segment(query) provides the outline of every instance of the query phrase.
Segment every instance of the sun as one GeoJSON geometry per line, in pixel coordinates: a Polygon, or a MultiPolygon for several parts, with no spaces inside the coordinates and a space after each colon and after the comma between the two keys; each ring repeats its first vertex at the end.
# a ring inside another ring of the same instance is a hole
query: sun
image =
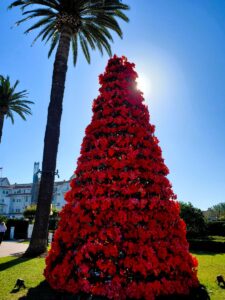
{"type": "Polygon", "coordinates": [[[137,88],[141,91],[142,91],[145,96],[148,96],[150,94],[151,88],[150,82],[143,74],[139,74],[139,75],[136,81],[137,81],[137,88]]]}

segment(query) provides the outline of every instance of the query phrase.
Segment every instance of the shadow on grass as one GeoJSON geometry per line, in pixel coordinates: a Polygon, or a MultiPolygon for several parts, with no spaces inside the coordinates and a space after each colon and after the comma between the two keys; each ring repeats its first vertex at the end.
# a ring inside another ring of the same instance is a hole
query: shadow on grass
{"type": "Polygon", "coordinates": [[[225,289],[225,285],[221,286],[221,285],[218,286],[222,289],[225,289]]]}
{"type": "Polygon", "coordinates": [[[19,298],[19,300],[87,300],[88,298],[82,296],[78,296],[70,294],[64,293],[60,293],[56,291],[53,290],[46,281],[42,281],[37,287],[31,288],[28,291],[27,295],[19,298]]]}
{"type": "Polygon", "coordinates": [[[198,254],[201,254],[201,252],[205,254],[216,255],[216,254],[225,253],[225,242],[222,240],[217,240],[213,237],[200,237],[198,238],[188,238],[189,246],[189,250],[190,248],[191,252],[199,251],[200,253],[198,254]]]}
{"type": "Polygon", "coordinates": [[[20,289],[18,288],[14,289],[16,288],[12,289],[13,290],[9,293],[14,294],[20,291],[20,289]]]}
{"type": "MultiPolygon", "coordinates": [[[[37,287],[29,289],[27,295],[20,298],[18,299],[21,300],[75,300],[107,300],[109,299],[105,297],[91,296],[86,294],[74,295],[66,293],[60,293],[53,290],[46,281],[42,281],[37,287]]],[[[157,300],[210,300],[210,298],[206,289],[205,286],[201,285],[197,288],[193,289],[192,290],[189,296],[180,295],[176,295],[159,297],[158,296],[157,300]]]]}
{"type": "Polygon", "coordinates": [[[14,259],[1,264],[0,265],[0,271],[3,271],[9,268],[13,267],[17,265],[25,262],[31,259],[29,258],[17,257],[19,258],[16,258],[14,259]]]}
{"type": "Polygon", "coordinates": [[[191,250],[191,254],[196,255],[194,254],[199,255],[207,255],[214,256],[219,254],[223,254],[224,253],[219,253],[208,251],[193,250],[191,250]]]}
{"type": "Polygon", "coordinates": [[[42,281],[37,287],[31,288],[28,291],[27,295],[19,298],[19,300],[31,299],[36,300],[54,300],[59,299],[61,298],[57,298],[57,293],[53,290],[51,288],[46,281],[42,281]]]}

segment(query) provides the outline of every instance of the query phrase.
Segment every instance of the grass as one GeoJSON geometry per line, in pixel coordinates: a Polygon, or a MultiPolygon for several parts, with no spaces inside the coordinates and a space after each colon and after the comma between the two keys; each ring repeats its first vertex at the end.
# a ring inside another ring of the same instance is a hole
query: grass
{"type": "Polygon", "coordinates": [[[197,252],[192,254],[197,257],[197,258],[199,262],[198,273],[198,277],[201,283],[205,285],[210,295],[211,300],[224,300],[225,298],[225,289],[221,287],[218,286],[215,280],[216,280],[216,276],[222,274],[225,278],[225,254],[211,254],[209,253],[207,254],[203,252],[197,252]]]}
{"type": "Polygon", "coordinates": [[[217,242],[225,242],[225,236],[208,236],[210,240],[217,242]]]}
{"type": "Polygon", "coordinates": [[[30,242],[30,240],[24,240],[20,242],[23,244],[29,244],[30,242]]]}
{"type": "Polygon", "coordinates": [[[209,241],[216,242],[225,243],[225,236],[205,236],[201,237],[191,238],[191,240],[205,241],[209,241]]]}
{"type": "MultiPolygon", "coordinates": [[[[15,257],[5,257],[0,259],[0,300],[15,300],[19,299],[34,300],[44,300],[73,299],[71,298],[58,297],[44,282],[43,271],[45,263],[43,258],[28,259],[15,257]],[[16,281],[20,277],[24,279],[27,289],[21,289],[21,291],[15,293],[11,293],[16,281]]],[[[215,280],[217,275],[222,274],[225,276],[225,254],[210,254],[198,252],[199,253],[192,253],[199,259],[199,270],[198,274],[200,282],[206,286],[210,294],[211,300],[225,300],[225,289],[218,286],[215,280]]]]}
{"type": "Polygon", "coordinates": [[[16,293],[9,293],[12,291],[16,281],[19,278],[23,278],[28,289],[37,286],[44,279],[43,275],[42,275],[45,263],[43,258],[28,259],[24,258],[16,257],[4,257],[0,259],[0,300],[11,300],[18,299],[26,294],[27,290],[22,289],[16,293]]]}

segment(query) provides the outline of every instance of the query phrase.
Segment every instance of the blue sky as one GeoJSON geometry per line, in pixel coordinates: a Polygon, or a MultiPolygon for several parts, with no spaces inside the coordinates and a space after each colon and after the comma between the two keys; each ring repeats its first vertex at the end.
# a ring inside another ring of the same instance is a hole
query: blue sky
{"type": "MultiPolygon", "coordinates": [[[[225,57],[225,0],[139,0],[126,0],[132,9],[128,12],[130,24],[121,23],[124,34],[123,41],[116,37],[112,46],[113,53],[126,56],[136,64],[136,68],[147,88],[144,88],[145,98],[150,110],[151,122],[156,125],[156,135],[159,139],[165,161],[170,170],[169,177],[179,200],[192,203],[197,207],[205,209],[217,203],[225,201],[225,57]]],[[[4,0],[0,7],[0,31],[1,35],[0,56],[0,73],[11,77],[12,81],[20,80],[19,89],[27,89],[31,100],[35,102],[32,116],[25,122],[16,116],[14,126],[7,119],[4,125],[2,141],[0,148],[0,167],[3,167],[3,176],[8,177],[11,183],[20,183],[31,182],[34,161],[41,161],[49,98],[54,54],[51,59],[47,58],[48,46],[38,42],[32,47],[30,47],[35,34],[23,35],[27,25],[11,28],[20,17],[20,10],[6,11],[10,0],[4,0]]],[[[108,59],[107,55],[102,56],[97,52],[93,52],[91,65],[87,65],[81,52],[75,69],[70,58],[66,86],[57,166],[61,180],[68,179],[74,172],[86,126],[90,123],[92,114],[91,109],[93,99],[98,95],[98,75],[103,72],[108,59]]]]}

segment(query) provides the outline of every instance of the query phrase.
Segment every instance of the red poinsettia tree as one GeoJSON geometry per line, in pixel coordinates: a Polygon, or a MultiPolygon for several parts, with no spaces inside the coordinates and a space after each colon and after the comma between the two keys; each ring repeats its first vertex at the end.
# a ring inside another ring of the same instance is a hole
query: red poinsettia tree
{"type": "Polygon", "coordinates": [[[86,130],[74,179],[71,182],[71,189],[66,196],[67,203],[61,213],[61,219],[54,237],[54,241],[46,261],[45,277],[53,288],[62,291],[66,291],[76,294],[82,292],[93,295],[104,296],[110,299],[146,299],[151,300],[163,295],[188,294],[190,289],[198,285],[198,280],[196,274],[197,261],[189,253],[184,221],[179,216],[179,207],[169,181],[166,177],[169,171],[165,165],[157,139],[154,135],[154,126],[149,123],[149,112],[143,101],[143,95],[136,87],[137,74],[134,70],[134,64],[129,63],[125,57],[119,58],[114,56],[108,63],[104,74],[100,76],[100,95],[94,100],[92,121],[86,130]]]}

